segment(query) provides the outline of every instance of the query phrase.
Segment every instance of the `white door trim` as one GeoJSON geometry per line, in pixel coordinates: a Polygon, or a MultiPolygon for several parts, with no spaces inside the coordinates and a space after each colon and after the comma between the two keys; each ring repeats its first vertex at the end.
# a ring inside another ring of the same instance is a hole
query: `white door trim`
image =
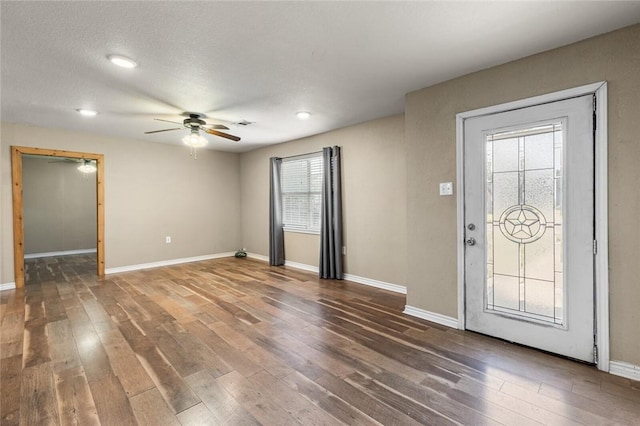
{"type": "Polygon", "coordinates": [[[607,167],[607,81],[598,82],[557,92],[460,113],[456,116],[457,233],[457,272],[458,294],[458,329],[465,330],[464,241],[464,120],[469,118],[523,108],[589,94],[596,94],[597,120],[595,138],[595,230],[598,245],[595,260],[595,304],[596,308],[595,319],[597,336],[598,356],[597,368],[609,372],[609,309],[608,238],[607,167]]]}

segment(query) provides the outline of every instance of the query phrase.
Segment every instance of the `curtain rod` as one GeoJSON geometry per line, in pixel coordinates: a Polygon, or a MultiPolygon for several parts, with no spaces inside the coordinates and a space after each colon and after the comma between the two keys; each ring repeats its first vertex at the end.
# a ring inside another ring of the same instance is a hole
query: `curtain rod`
{"type": "Polygon", "coordinates": [[[312,152],[308,153],[295,155],[291,156],[281,157],[281,159],[290,159],[300,157],[310,156],[316,154],[322,154],[323,151],[315,151],[317,152],[312,152]]]}

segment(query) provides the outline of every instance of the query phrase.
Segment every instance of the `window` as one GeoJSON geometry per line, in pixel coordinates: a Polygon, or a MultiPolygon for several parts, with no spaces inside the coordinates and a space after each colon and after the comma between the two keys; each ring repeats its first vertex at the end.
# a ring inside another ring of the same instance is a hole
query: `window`
{"type": "Polygon", "coordinates": [[[283,160],[281,170],[282,199],[284,230],[289,231],[320,233],[322,196],[323,162],[321,153],[316,153],[283,160]]]}

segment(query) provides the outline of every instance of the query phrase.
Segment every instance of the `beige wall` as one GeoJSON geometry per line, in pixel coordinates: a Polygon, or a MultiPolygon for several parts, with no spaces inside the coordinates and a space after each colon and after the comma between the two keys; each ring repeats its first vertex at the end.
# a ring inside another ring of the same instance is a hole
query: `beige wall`
{"type": "Polygon", "coordinates": [[[96,219],[96,175],[82,173],[77,169],[78,163],[47,157],[25,157],[23,159],[23,205],[25,254],[28,254],[96,248],[96,219]]]}
{"type": "Polygon", "coordinates": [[[110,268],[166,260],[234,251],[241,247],[240,228],[240,202],[239,155],[208,150],[199,150],[197,160],[192,160],[186,147],[99,136],[90,134],[2,123],[1,136],[2,162],[0,166],[1,180],[0,190],[2,239],[2,267],[0,283],[14,282],[13,266],[10,146],[15,145],[98,153],[105,155],[105,240],[106,268],[110,268]],[[172,244],[165,244],[165,236],[172,236],[172,244]]]}
{"type": "Polygon", "coordinates": [[[438,182],[455,181],[456,173],[455,151],[456,141],[455,117],[457,113],[605,80],[608,82],[609,211],[611,358],[640,365],[640,336],[636,328],[640,320],[640,250],[637,218],[640,207],[640,167],[640,24],[628,28],[449,81],[407,95],[405,116],[408,169],[408,244],[411,249],[408,270],[408,305],[457,318],[456,249],[456,197],[439,197],[437,189],[438,182]]]}
{"type": "MultiPolygon", "coordinates": [[[[5,281],[5,275],[9,276],[9,274],[5,272],[5,245],[4,240],[5,236],[8,232],[5,231],[5,225],[9,226],[4,219],[7,214],[11,214],[12,210],[12,203],[7,204],[2,195],[8,182],[11,180],[11,173],[7,176],[1,165],[4,163],[4,158],[8,156],[1,147],[3,141],[0,139],[0,285],[9,282],[13,282],[13,269],[11,269],[11,279],[7,278],[5,281]]],[[[7,262],[13,264],[13,256],[11,251],[11,257],[7,256],[7,262]]],[[[2,137],[3,122],[0,122],[0,138],[2,137]]],[[[9,222],[10,225],[13,222],[9,222]]],[[[8,183],[10,189],[10,183],[9,184],[8,183]]]]}
{"type": "MultiPolygon", "coordinates": [[[[250,252],[268,256],[269,252],[268,224],[269,176],[269,158],[275,156],[284,157],[319,151],[324,147],[337,145],[342,147],[343,169],[343,200],[344,244],[347,249],[345,268],[347,273],[400,285],[406,285],[406,178],[403,115],[398,115],[295,141],[272,146],[242,154],[241,161],[243,244],[250,252]]],[[[315,235],[291,233],[285,233],[285,258],[290,261],[317,266],[319,257],[319,237],[315,235]]]]}

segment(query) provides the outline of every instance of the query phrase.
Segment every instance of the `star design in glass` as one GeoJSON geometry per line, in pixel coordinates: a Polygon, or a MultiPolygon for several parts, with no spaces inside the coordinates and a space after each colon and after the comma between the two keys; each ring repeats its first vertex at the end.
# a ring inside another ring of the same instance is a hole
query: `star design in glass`
{"type": "Polygon", "coordinates": [[[535,235],[540,227],[540,221],[537,215],[533,212],[522,209],[520,210],[516,210],[512,212],[507,216],[504,224],[507,232],[514,237],[524,239],[530,238],[535,235]]]}

